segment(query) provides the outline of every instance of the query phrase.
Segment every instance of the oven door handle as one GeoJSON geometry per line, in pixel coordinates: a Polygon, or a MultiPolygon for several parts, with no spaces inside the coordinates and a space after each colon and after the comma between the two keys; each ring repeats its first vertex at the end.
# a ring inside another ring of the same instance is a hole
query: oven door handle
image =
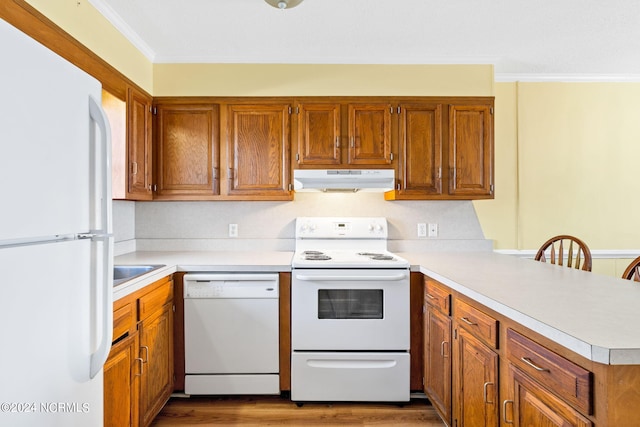
{"type": "Polygon", "coordinates": [[[303,281],[378,281],[376,282],[385,281],[398,281],[406,279],[406,273],[400,273],[387,276],[365,275],[356,275],[352,276],[346,275],[309,275],[297,274],[296,279],[303,281]]]}

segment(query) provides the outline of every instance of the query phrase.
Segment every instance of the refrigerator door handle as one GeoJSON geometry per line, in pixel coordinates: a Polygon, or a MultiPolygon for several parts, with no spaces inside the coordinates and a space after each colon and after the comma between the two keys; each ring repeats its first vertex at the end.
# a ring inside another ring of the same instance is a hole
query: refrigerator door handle
{"type": "Polygon", "coordinates": [[[101,319],[99,328],[100,342],[95,352],[91,354],[90,367],[90,378],[94,378],[101,370],[106,360],[111,349],[112,340],[113,308],[113,292],[112,288],[113,278],[113,269],[111,266],[111,261],[113,256],[112,237],[107,235],[100,235],[92,238],[92,242],[102,242],[102,269],[94,268],[94,272],[103,274],[95,275],[93,279],[96,283],[94,309],[97,310],[100,306],[101,319]]]}
{"type": "Polygon", "coordinates": [[[90,181],[91,189],[91,216],[93,223],[98,226],[91,232],[96,235],[90,238],[94,244],[102,244],[102,257],[98,265],[93,265],[93,279],[95,283],[95,294],[94,313],[100,313],[101,317],[99,327],[100,341],[95,352],[91,354],[90,367],[90,377],[94,378],[101,370],[107,358],[111,348],[113,315],[113,292],[112,288],[113,276],[112,259],[113,259],[111,211],[111,182],[110,178],[111,162],[110,129],[106,115],[100,105],[93,97],[89,95],[89,112],[90,118],[98,127],[100,131],[100,142],[94,141],[95,135],[92,131],[91,152],[93,163],[90,181]]]}
{"type": "Polygon", "coordinates": [[[92,210],[92,219],[99,215],[99,221],[100,225],[92,231],[98,234],[108,234],[112,233],[111,205],[112,191],[111,186],[110,171],[112,167],[111,150],[111,139],[110,128],[107,116],[98,102],[91,96],[89,96],[89,109],[90,117],[100,130],[101,137],[99,146],[96,150],[95,144],[91,144],[92,154],[94,161],[91,176],[92,210]],[[99,207],[99,213],[95,211],[99,207]],[[98,183],[95,182],[99,179],[98,183]]]}

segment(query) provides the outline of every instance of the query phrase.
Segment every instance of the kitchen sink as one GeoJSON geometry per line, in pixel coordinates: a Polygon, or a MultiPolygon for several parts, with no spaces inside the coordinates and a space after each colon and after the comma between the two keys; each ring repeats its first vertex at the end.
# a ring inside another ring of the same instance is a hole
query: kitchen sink
{"type": "Polygon", "coordinates": [[[135,278],[165,266],[165,265],[114,265],[113,286],[117,286],[127,281],[135,278]]]}

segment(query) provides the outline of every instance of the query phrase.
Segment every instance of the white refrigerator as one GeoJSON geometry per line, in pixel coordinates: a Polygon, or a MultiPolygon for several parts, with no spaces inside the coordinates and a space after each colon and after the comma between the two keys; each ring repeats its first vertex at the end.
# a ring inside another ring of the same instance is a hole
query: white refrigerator
{"type": "Polygon", "coordinates": [[[112,263],[110,149],[110,136],[108,122],[101,108],[101,86],[98,81],[0,19],[0,202],[0,426],[101,426],[103,422],[103,365],[110,349],[112,332],[112,263]]]}

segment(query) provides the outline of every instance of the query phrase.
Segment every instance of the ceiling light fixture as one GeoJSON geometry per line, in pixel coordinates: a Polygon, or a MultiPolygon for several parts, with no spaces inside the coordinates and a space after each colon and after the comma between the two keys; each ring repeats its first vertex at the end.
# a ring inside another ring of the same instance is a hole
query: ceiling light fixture
{"type": "Polygon", "coordinates": [[[290,9],[295,7],[300,4],[303,0],[265,0],[265,2],[274,7],[280,9],[290,9]]]}

